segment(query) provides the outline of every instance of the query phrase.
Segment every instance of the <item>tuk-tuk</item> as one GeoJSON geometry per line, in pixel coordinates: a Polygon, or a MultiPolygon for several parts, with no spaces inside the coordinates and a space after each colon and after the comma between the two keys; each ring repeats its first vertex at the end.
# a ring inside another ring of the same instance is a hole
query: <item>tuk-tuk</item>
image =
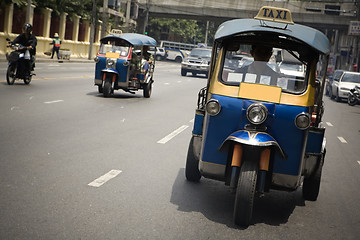
{"type": "Polygon", "coordinates": [[[329,54],[329,39],[319,31],[309,27],[293,23],[290,10],[271,7],[262,7],[255,19],[239,19],[227,21],[220,25],[215,35],[210,68],[207,86],[200,90],[199,94],[192,135],[187,156],[185,174],[188,181],[198,182],[202,177],[223,181],[235,194],[235,199],[233,217],[235,224],[246,227],[251,223],[254,198],[261,197],[272,189],[288,191],[293,191],[301,187],[304,200],[316,201],[318,196],[321,175],[326,149],[325,129],[322,120],[324,110],[322,99],[326,72],[321,80],[317,79],[317,70],[326,70],[329,54]],[[233,63],[234,56],[240,56],[237,64],[233,63]],[[262,51],[264,58],[259,58],[258,51],[262,51]]]}
{"type": "Polygon", "coordinates": [[[121,89],[127,92],[133,93],[139,89],[143,89],[143,95],[145,98],[149,98],[151,94],[153,79],[153,74],[155,66],[155,62],[151,55],[147,51],[150,46],[156,47],[156,40],[148,36],[134,33],[128,33],[118,34],[114,33],[104,37],[100,40],[101,44],[97,55],[95,59],[96,64],[95,71],[95,83],[98,87],[98,92],[103,94],[104,97],[108,97],[112,95],[115,90],[121,89]]]}

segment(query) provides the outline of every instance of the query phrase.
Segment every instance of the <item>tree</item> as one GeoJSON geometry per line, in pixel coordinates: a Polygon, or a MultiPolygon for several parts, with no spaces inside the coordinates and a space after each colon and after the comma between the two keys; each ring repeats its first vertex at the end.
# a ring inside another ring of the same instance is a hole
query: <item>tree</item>
{"type": "Polygon", "coordinates": [[[150,18],[149,23],[147,28],[148,35],[149,35],[159,40],[164,40],[168,39],[181,42],[188,43],[193,43],[193,40],[196,35],[197,30],[198,26],[195,20],[176,19],[156,18],[150,18]]]}

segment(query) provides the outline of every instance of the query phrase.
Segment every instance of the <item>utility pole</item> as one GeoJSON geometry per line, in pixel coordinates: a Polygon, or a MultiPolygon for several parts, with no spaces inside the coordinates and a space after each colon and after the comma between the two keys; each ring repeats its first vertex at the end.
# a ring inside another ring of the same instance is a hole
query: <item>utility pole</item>
{"type": "Polygon", "coordinates": [[[97,1],[95,0],[93,0],[92,13],[91,19],[90,34],[90,40],[89,53],[88,58],[90,61],[93,55],[93,46],[95,37],[96,17],[96,13],[97,13],[96,9],[97,1]]]}
{"type": "Polygon", "coordinates": [[[108,15],[107,11],[108,13],[108,0],[103,0],[103,5],[102,20],[103,22],[101,32],[101,37],[102,37],[106,36],[107,32],[106,34],[107,27],[108,15]]]}
{"type": "MultiPolygon", "coordinates": [[[[356,71],[359,72],[360,72],[360,45],[359,47],[360,40],[359,42],[360,36],[358,36],[360,35],[356,36],[357,42],[356,40],[357,44],[357,54],[356,52],[357,58],[357,67],[356,71]]],[[[359,2],[355,3],[357,4],[357,20],[360,21],[360,4],[359,2]]]]}
{"type": "Polygon", "coordinates": [[[31,8],[32,2],[31,0],[28,0],[27,7],[26,22],[26,23],[30,23],[31,8]]]}

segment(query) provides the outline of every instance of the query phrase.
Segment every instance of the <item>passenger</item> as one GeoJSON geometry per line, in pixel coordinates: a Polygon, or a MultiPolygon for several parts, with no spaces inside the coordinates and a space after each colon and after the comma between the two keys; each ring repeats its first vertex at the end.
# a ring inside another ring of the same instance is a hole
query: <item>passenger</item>
{"type": "Polygon", "coordinates": [[[143,57],[146,61],[145,63],[144,61],[144,65],[143,68],[145,71],[146,72],[149,68],[149,67],[153,62],[153,58],[152,54],[148,52],[149,50],[149,46],[143,46],[143,51],[142,49],[143,57]]]}

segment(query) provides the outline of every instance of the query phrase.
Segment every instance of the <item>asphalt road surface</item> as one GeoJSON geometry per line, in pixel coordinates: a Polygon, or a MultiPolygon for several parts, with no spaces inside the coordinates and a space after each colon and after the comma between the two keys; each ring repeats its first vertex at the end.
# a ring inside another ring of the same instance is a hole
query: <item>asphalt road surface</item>
{"type": "Polygon", "coordinates": [[[360,105],[352,107],[343,102],[338,103],[325,97],[325,111],[324,122],[326,126],[327,150],[319,198],[316,202],[304,201],[300,189],[294,192],[273,191],[255,202],[252,225],[245,229],[234,226],[232,219],[234,196],[222,182],[202,178],[199,184],[186,182],[184,175],[185,161],[192,128],[198,90],[206,84],[206,77],[180,76],[180,65],[172,62],[158,62],[155,71],[155,81],[151,98],[144,99],[141,90],[135,94],[116,91],[114,97],[105,99],[97,91],[97,87],[93,86],[94,63],[37,63],[36,74],[29,86],[20,81],[11,86],[7,85],[5,80],[6,62],[0,62],[0,239],[146,239],[350,239],[360,239],[360,194],[358,190],[360,182],[360,105]]]}

